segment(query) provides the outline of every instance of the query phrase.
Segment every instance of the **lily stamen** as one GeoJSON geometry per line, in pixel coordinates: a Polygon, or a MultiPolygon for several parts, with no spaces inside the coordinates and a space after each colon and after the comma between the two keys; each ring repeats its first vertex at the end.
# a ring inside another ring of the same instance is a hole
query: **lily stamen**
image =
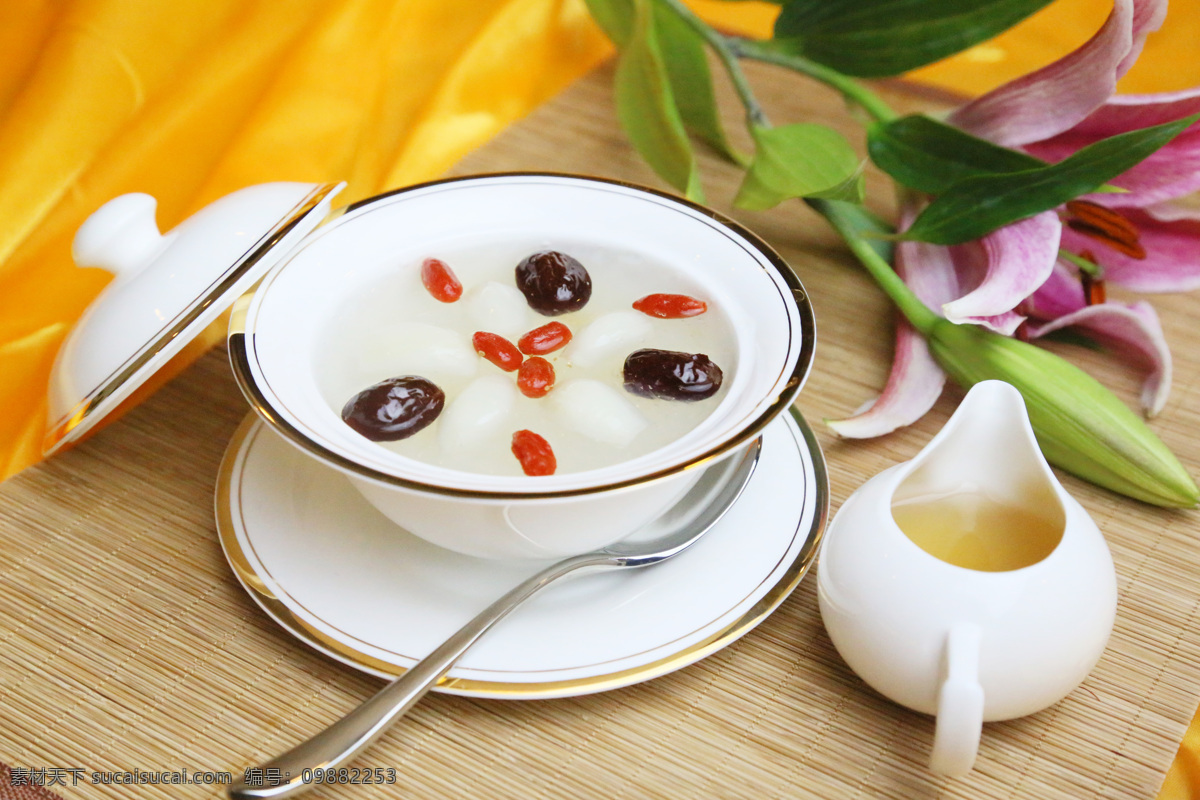
{"type": "Polygon", "coordinates": [[[1117,211],[1086,200],[1074,200],[1066,204],[1068,215],[1064,223],[1076,232],[1097,240],[1132,258],[1140,260],[1146,258],[1146,251],[1140,243],[1140,233],[1135,224],[1117,211]]]}
{"type": "MultiPolygon", "coordinates": [[[[1106,302],[1106,290],[1104,280],[1085,271],[1080,271],[1080,278],[1085,304],[1089,306],[1102,304],[1106,302]]],[[[1092,251],[1081,251],[1080,257],[1095,264],[1095,258],[1092,251]]]]}

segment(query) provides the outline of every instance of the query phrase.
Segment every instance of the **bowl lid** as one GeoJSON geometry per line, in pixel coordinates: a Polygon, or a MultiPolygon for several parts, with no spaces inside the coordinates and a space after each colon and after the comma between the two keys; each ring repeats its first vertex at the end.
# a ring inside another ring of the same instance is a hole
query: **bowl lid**
{"type": "Polygon", "coordinates": [[[73,242],[73,258],[78,266],[104,268],[116,275],[71,331],[58,354],[50,378],[48,423],[42,451],[48,455],[82,436],[191,341],[328,216],[332,199],[345,185],[279,182],[252,186],[218,199],[163,235],[155,222],[156,199],[144,193],[125,194],[109,201],[90,216],[79,229],[73,242]]]}

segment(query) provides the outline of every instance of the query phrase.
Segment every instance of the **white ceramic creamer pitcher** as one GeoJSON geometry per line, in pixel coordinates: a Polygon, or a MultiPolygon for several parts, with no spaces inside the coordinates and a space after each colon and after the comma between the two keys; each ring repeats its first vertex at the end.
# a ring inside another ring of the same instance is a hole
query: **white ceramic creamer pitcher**
{"type": "Polygon", "coordinates": [[[984,722],[1024,716],[1054,704],[1075,688],[1098,661],[1113,626],[1116,604],[1116,577],[1109,549],[1093,520],[1058,482],[1038,448],[1020,393],[1006,382],[986,381],[973,387],[946,426],[919,455],[870,479],[844,503],[827,532],[819,560],[818,586],[821,615],[832,641],[849,666],[877,691],[902,705],[937,717],[931,769],[949,775],[962,775],[972,769],[984,722]]]}

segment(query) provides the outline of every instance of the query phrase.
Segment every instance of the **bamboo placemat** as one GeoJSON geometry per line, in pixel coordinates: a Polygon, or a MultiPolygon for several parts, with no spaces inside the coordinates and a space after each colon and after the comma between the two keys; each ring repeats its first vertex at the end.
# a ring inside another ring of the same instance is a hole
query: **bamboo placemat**
{"type": "MultiPolygon", "coordinates": [[[[1145,798],[1154,796],[1200,695],[1200,549],[1195,538],[1195,514],[1154,510],[1066,480],[1108,536],[1120,577],[1120,614],[1107,653],[1086,683],[1059,705],[1029,718],[986,726],[978,768],[963,781],[936,780],[923,767],[932,739],[932,719],[898,708],[867,689],[841,662],[819,623],[811,575],[771,619],[733,646],[676,674],[606,694],[552,701],[506,702],[431,695],[371,751],[360,765],[397,769],[397,786],[318,789],[311,797],[504,798],[553,797],[620,798],[1145,798]]],[[[235,582],[216,542],[211,497],[222,449],[246,410],[221,352],[211,354],[141,407],[84,445],[0,485],[0,761],[19,767],[83,767],[87,770],[240,770],[318,731],[377,688],[380,683],[305,649],[263,615],[235,582]]],[[[819,344],[816,367],[798,405],[818,429],[830,465],[834,509],[863,479],[919,450],[962,397],[952,389],[925,421],[877,442],[838,442],[819,423],[823,417],[844,416],[883,386],[891,351],[891,310],[818,219],[795,202],[769,213],[736,215],[776,246],[800,273],[817,306],[819,344]]],[[[657,184],[631,152],[615,125],[610,96],[611,69],[601,69],[460,165],[457,173],[527,169],[572,171],[657,184]]],[[[1189,297],[1156,298],[1177,363],[1171,403],[1154,426],[1195,474],[1200,474],[1200,336],[1188,316],[1189,297]]],[[[845,127],[840,99],[812,85],[767,69],[751,69],[776,120],[823,119],[845,127]]],[[[219,796],[211,786],[101,787],[54,787],[66,797],[202,798],[219,796]]],[[[1071,352],[1132,402],[1137,377],[1095,353],[1071,352]]],[[[710,203],[726,210],[736,187],[735,172],[706,157],[710,203]]],[[[896,105],[916,107],[912,98],[893,92],[896,105]]],[[[886,197],[886,186],[873,177],[872,194],[886,197]]]]}

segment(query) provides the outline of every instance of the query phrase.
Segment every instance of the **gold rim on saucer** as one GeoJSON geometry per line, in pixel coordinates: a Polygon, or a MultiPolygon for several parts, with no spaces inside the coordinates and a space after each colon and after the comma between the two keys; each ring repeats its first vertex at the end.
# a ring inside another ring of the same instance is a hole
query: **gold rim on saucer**
{"type": "MultiPolygon", "coordinates": [[[[795,590],[815,560],[828,517],[828,480],[823,453],[812,431],[800,413],[792,407],[791,412],[803,440],[796,439],[797,446],[806,448],[813,464],[815,508],[811,523],[796,557],[773,586],[750,609],[722,629],[670,656],[634,668],[577,679],[539,682],[503,682],[448,677],[433,690],[463,695],[513,699],[531,699],[592,693],[614,689],[655,678],[691,664],[727,646],[761,623],[795,590]]],[[[393,678],[405,673],[406,669],[373,657],[313,628],[272,593],[253,567],[239,542],[233,516],[232,495],[239,457],[260,425],[268,429],[253,412],[239,426],[230,441],[220,467],[216,488],[216,518],[219,540],[236,577],[251,596],[277,623],[299,640],[330,657],[373,674],[393,678]]]]}

